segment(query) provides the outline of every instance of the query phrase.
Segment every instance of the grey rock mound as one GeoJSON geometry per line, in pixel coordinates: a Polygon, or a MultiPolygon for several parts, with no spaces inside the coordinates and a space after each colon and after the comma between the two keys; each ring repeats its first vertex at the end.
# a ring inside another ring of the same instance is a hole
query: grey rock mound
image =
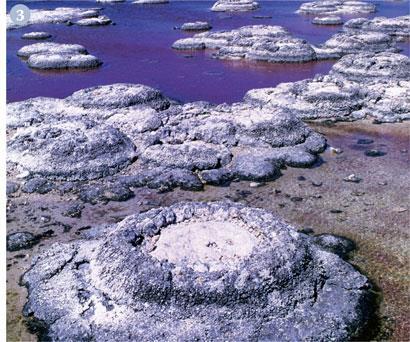
{"type": "Polygon", "coordinates": [[[260,7],[259,6],[258,2],[253,0],[219,0],[212,6],[211,10],[217,12],[239,12],[255,10],[260,7]]]}
{"type": "Polygon", "coordinates": [[[102,15],[100,16],[91,18],[87,18],[81,19],[75,22],[76,25],[83,26],[101,26],[108,25],[112,23],[111,19],[104,15],[102,15]]]}
{"type": "Polygon", "coordinates": [[[301,39],[293,38],[288,31],[279,26],[254,25],[252,26],[245,26],[235,30],[204,33],[197,34],[192,37],[178,40],[172,45],[173,48],[181,50],[188,49],[216,49],[214,56],[221,59],[244,59],[273,62],[303,62],[315,60],[316,56],[314,49],[305,41],[301,39]]]}
{"type": "Polygon", "coordinates": [[[394,53],[385,52],[381,53],[364,53],[344,56],[331,69],[330,74],[349,80],[363,83],[377,81],[382,79],[387,80],[410,80],[410,58],[404,55],[394,53]]]}
{"type": "Polygon", "coordinates": [[[410,120],[410,81],[408,77],[407,79],[402,81],[398,80],[375,80],[375,82],[367,86],[370,94],[369,99],[365,106],[362,110],[355,114],[359,116],[366,116],[374,118],[377,123],[387,123],[400,122],[406,120],[410,120]]]}
{"type": "Polygon", "coordinates": [[[143,214],[130,216],[119,223],[94,235],[93,239],[64,244],[55,244],[48,250],[34,258],[30,270],[23,275],[22,282],[30,291],[23,313],[47,327],[40,339],[63,340],[143,340],[147,341],[214,340],[271,340],[280,341],[307,340],[326,340],[343,341],[351,339],[361,332],[369,313],[369,281],[350,265],[336,255],[318,248],[311,238],[299,233],[269,212],[230,203],[184,203],[152,210],[143,214]]]}
{"type": "Polygon", "coordinates": [[[319,0],[317,1],[303,3],[297,11],[297,13],[306,14],[312,14],[335,15],[354,14],[352,15],[371,13],[376,11],[376,6],[372,3],[361,1],[330,0],[319,0]]]}
{"type": "Polygon", "coordinates": [[[314,242],[324,249],[330,252],[338,255],[344,259],[348,257],[349,253],[356,249],[355,243],[351,240],[347,238],[335,235],[329,234],[320,234],[313,238],[314,242]]]}
{"type": "Polygon", "coordinates": [[[310,80],[305,80],[292,83],[287,83],[281,84],[274,88],[270,88],[254,89],[247,92],[244,99],[248,102],[266,106],[275,107],[290,111],[300,117],[307,120],[335,118],[339,120],[350,120],[352,112],[361,109],[366,99],[367,92],[359,84],[345,80],[341,80],[326,76],[320,76],[310,80]]]}
{"type": "Polygon", "coordinates": [[[78,120],[62,121],[52,124],[47,124],[18,130],[8,143],[8,160],[18,164],[20,168],[29,171],[31,175],[39,175],[51,179],[78,180],[86,180],[98,178],[112,174],[129,164],[135,157],[134,145],[128,138],[117,130],[109,126],[94,125],[95,123],[78,120]]]}
{"type": "Polygon", "coordinates": [[[22,35],[22,39],[37,40],[44,40],[52,37],[52,35],[50,33],[46,32],[30,32],[22,35]]]}
{"type": "Polygon", "coordinates": [[[213,27],[207,22],[199,21],[195,21],[197,22],[192,22],[184,23],[181,27],[182,30],[189,31],[204,31],[209,30],[213,27]]]}
{"type": "Polygon", "coordinates": [[[92,55],[88,54],[88,52],[82,45],[74,44],[64,44],[48,42],[46,43],[38,43],[26,46],[20,49],[16,54],[21,57],[27,58],[27,63],[29,67],[37,69],[52,69],[95,68],[101,65],[102,63],[98,58],[92,55]]]}
{"type": "Polygon", "coordinates": [[[84,46],[77,44],[65,44],[50,42],[46,42],[44,43],[37,43],[25,46],[18,50],[17,55],[20,57],[28,58],[35,54],[82,54],[88,53],[84,46]]]}
{"type": "Polygon", "coordinates": [[[118,84],[99,86],[83,89],[76,92],[66,99],[69,101],[84,108],[122,108],[140,104],[146,104],[157,109],[165,109],[169,107],[170,103],[168,99],[164,97],[159,90],[139,84],[116,83],[118,84]]]}
{"type": "Polygon", "coordinates": [[[18,251],[24,249],[29,249],[39,241],[38,237],[28,232],[17,232],[19,233],[14,233],[8,234],[6,239],[7,241],[7,251],[14,252],[14,251],[18,251]]]}
{"type": "Polygon", "coordinates": [[[395,37],[410,37],[410,15],[392,18],[378,17],[371,19],[362,18],[352,19],[348,21],[344,24],[344,29],[348,31],[350,30],[355,31],[370,31],[383,33],[388,34],[395,37]]]}
{"type": "Polygon", "coordinates": [[[387,34],[375,32],[342,32],[334,35],[322,45],[314,48],[318,59],[339,58],[347,54],[353,54],[363,52],[384,52],[386,51],[397,52],[398,50],[392,37],[387,34]]]}
{"type": "Polygon", "coordinates": [[[281,84],[274,88],[255,89],[248,91],[244,98],[245,102],[258,106],[290,111],[297,116],[305,120],[327,119],[348,121],[362,119],[367,117],[372,118],[379,122],[399,122],[410,119],[410,102],[409,98],[410,92],[410,57],[395,53],[383,52],[381,53],[361,53],[344,56],[334,65],[328,76],[318,76],[313,79],[281,84]]]}
{"type": "MultiPolygon", "coordinates": [[[[72,20],[84,18],[97,17],[100,13],[100,9],[96,8],[79,8],[63,7],[59,7],[54,9],[49,10],[41,9],[30,9],[30,18],[28,22],[25,26],[36,24],[66,23],[72,20]]],[[[19,28],[24,26],[20,25],[14,23],[11,19],[9,14],[7,14],[7,29],[14,29],[19,28]]]]}
{"type": "Polygon", "coordinates": [[[312,21],[313,24],[322,25],[339,25],[343,24],[343,21],[341,17],[337,16],[328,16],[324,17],[315,17],[312,21]]]}

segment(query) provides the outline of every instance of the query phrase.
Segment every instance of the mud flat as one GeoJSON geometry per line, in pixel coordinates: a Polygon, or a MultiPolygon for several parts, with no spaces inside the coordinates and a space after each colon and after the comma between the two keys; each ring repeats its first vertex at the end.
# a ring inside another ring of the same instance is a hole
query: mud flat
{"type": "Polygon", "coordinates": [[[25,289],[18,285],[19,277],[28,269],[32,256],[49,248],[52,243],[75,240],[93,232],[93,227],[116,223],[128,215],[185,200],[200,201],[229,200],[269,210],[281,217],[285,217],[288,223],[300,229],[314,228],[314,234],[331,233],[351,238],[358,246],[350,261],[355,265],[375,283],[380,303],[380,323],[376,339],[405,340],[409,337],[408,324],[409,313],[406,304],[408,283],[405,279],[408,275],[409,250],[406,244],[408,240],[409,208],[403,201],[408,195],[408,180],[405,171],[409,166],[409,133],[410,123],[376,125],[365,121],[352,123],[338,123],[334,125],[324,125],[314,124],[313,128],[326,136],[330,147],[322,155],[322,162],[311,169],[288,168],[282,171],[283,175],[274,182],[256,185],[245,181],[232,183],[229,187],[206,186],[202,192],[178,190],[163,193],[145,188],[135,189],[135,196],[127,201],[92,204],[83,204],[72,194],[60,195],[52,193],[42,195],[17,192],[8,196],[8,233],[27,231],[36,235],[43,234],[41,241],[31,249],[7,253],[8,275],[7,285],[9,310],[8,317],[8,332],[11,339],[31,340],[21,315],[26,295],[25,289]],[[367,150],[382,150],[385,154],[378,157],[365,156],[367,150]],[[357,183],[343,181],[351,173],[362,180],[357,183]],[[73,210],[73,206],[79,206],[80,218],[73,210]]]}

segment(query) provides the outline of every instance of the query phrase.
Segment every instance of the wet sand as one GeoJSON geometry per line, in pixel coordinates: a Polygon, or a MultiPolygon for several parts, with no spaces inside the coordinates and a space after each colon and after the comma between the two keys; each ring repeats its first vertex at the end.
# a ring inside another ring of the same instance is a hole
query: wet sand
{"type": "Polygon", "coordinates": [[[379,300],[380,331],[373,338],[380,340],[403,341],[409,339],[409,277],[410,248],[408,244],[410,220],[409,195],[409,175],[410,123],[374,125],[368,122],[356,122],[331,125],[312,123],[313,128],[327,136],[329,146],[341,149],[343,153],[335,153],[328,148],[321,156],[321,160],[311,169],[287,168],[279,179],[256,188],[250,186],[249,182],[232,183],[229,187],[206,187],[204,191],[192,192],[177,190],[165,193],[145,188],[135,189],[135,197],[125,202],[111,202],[107,204],[85,205],[81,218],[68,218],[61,215],[69,206],[80,202],[72,195],[62,197],[53,193],[45,195],[27,195],[20,192],[10,195],[7,214],[8,232],[28,231],[37,234],[50,230],[54,231],[53,237],[44,239],[31,249],[7,254],[7,303],[8,307],[7,328],[10,341],[35,341],[35,336],[29,334],[24,325],[21,313],[25,300],[26,290],[18,285],[19,278],[29,266],[32,256],[56,242],[62,242],[80,238],[89,227],[116,222],[128,215],[184,200],[207,201],[227,199],[273,211],[297,228],[313,228],[315,233],[335,233],[355,240],[358,248],[350,261],[373,281],[379,300]],[[363,153],[369,149],[377,149],[387,153],[379,157],[368,157],[363,153]],[[363,179],[360,183],[345,182],[343,178],[353,173],[363,179]],[[359,138],[373,139],[374,143],[367,145],[356,144],[359,138]]]}

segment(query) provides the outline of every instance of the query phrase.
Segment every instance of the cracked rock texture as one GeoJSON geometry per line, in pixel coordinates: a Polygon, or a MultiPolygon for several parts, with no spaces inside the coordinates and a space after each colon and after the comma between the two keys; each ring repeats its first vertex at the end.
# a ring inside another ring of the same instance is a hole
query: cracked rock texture
{"type": "Polygon", "coordinates": [[[303,3],[298,10],[297,13],[306,14],[334,15],[353,14],[353,15],[371,13],[376,11],[376,6],[372,3],[361,1],[332,0],[320,0],[316,1],[303,3]]]}
{"type": "Polygon", "coordinates": [[[211,10],[217,12],[239,12],[255,10],[260,7],[259,6],[258,2],[253,0],[219,0],[212,6],[211,10]]]}
{"type": "Polygon", "coordinates": [[[8,134],[8,162],[17,166],[18,172],[29,173],[29,177],[40,176],[50,180],[89,180],[113,175],[121,170],[121,174],[106,182],[128,187],[147,186],[164,190],[178,186],[195,190],[201,189],[204,184],[222,184],[236,179],[271,180],[280,175],[280,169],[287,165],[301,167],[311,166],[316,160],[317,154],[322,152],[326,145],[325,139],[307,126],[291,112],[277,108],[272,110],[246,103],[214,105],[204,102],[178,104],[166,98],[157,90],[143,85],[115,84],[80,90],[65,99],[39,98],[8,104],[7,122],[8,134]]]}
{"type": "Polygon", "coordinates": [[[79,8],[63,7],[59,7],[51,10],[43,9],[32,9],[30,12],[30,19],[26,25],[18,25],[13,22],[10,18],[10,14],[7,14],[7,29],[15,29],[34,24],[66,23],[72,20],[79,19],[97,17],[100,13],[100,9],[96,8],[79,8]]]}
{"type": "Polygon", "coordinates": [[[93,68],[100,66],[102,63],[98,58],[92,55],[88,54],[88,52],[82,45],[74,44],[63,44],[51,42],[47,42],[45,43],[38,43],[22,47],[16,54],[19,56],[27,59],[27,63],[29,67],[37,69],[52,69],[93,68]]]}
{"type": "Polygon", "coordinates": [[[359,336],[369,315],[369,281],[341,258],[318,247],[310,237],[299,233],[269,212],[231,203],[185,203],[151,210],[146,213],[130,216],[89,239],[63,244],[57,243],[33,259],[31,268],[23,275],[22,282],[28,289],[29,295],[24,310],[29,319],[45,327],[40,339],[63,340],[143,340],[148,341],[167,340],[171,341],[190,340],[259,340],[292,341],[298,340],[345,341],[359,336]]]}

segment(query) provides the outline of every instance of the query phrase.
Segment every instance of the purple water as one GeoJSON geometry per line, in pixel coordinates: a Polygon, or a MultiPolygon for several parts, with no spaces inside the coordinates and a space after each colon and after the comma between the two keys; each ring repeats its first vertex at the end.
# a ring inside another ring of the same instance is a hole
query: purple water
{"type": "MultiPolygon", "coordinates": [[[[165,5],[136,5],[129,3],[106,5],[98,4],[93,1],[37,1],[26,3],[30,8],[81,7],[104,7],[103,14],[107,15],[117,24],[104,27],[86,27],[59,25],[35,25],[7,32],[7,101],[11,102],[38,96],[44,96],[64,98],[79,89],[92,86],[120,82],[141,83],[160,89],[168,96],[184,101],[205,100],[216,103],[226,102],[230,103],[241,100],[246,91],[253,88],[270,87],[283,82],[295,81],[311,77],[318,73],[327,73],[335,61],[314,62],[299,64],[279,64],[248,62],[249,61],[232,62],[213,59],[210,51],[180,52],[171,49],[172,43],[177,39],[191,35],[172,28],[188,21],[199,20],[209,21],[213,25],[213,30],[232,29],[251,24],[261,24],[280,25],[286,28],[297,37],[303,38],[314,44],[322,43],[337,31],[341,30],[341,26],[319,26],[311,24],[312,17],[295,14],[302,1],[260,1],[261,9],[253,12],[231,14],[210,12],[210,8],[215,1],[174,1],[165,5]],[[40,30],[49,32],[54,35],[53,41],[63,43],[75,43],[84,45],[90,53],[100,58],[104,63],[100,68],[89,71],[40,72],[29,69],[16,55],[17,50],[31,41],[21,40],[22,33],[40,30]],[[273,19],[254,19],[253,15],[270,15],[273,19]]],[[[382,16],[393,17],[409,13],[409,1],[397,2],[383,1],[377,3],[379,12],[368,15],[360,15],[367,17],[382,16]]],[[[7,1],[7,11],[19,1],[7,1]]],[[[408,44],[400,44],[406,54],[410,53],[408,44]]]]}

